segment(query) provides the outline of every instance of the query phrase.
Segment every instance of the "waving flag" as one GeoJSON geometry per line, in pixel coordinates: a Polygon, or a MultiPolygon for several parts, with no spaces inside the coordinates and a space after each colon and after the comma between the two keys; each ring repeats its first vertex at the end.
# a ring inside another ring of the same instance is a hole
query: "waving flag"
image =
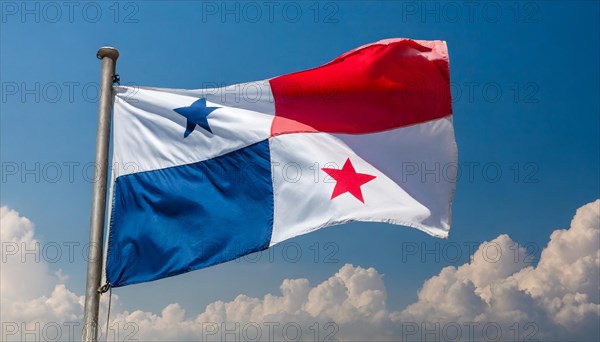
{"type": "Polygon", "coordinates": [[[436,237],[446,237],[450,229],[451,207],[454,192],[457,151],[453,132],[447,48],[445,42],[390,39],[357,48],[320,67],[261,81],[200,90],[117,87],[114,111],[113,163],[118,168],[113,176],[105,271],[106,280],[114,287],[158,279],[224,262],[274,245],[287,239],[325,227],[352,221],[384,222],[416,228],[436,237]]]}

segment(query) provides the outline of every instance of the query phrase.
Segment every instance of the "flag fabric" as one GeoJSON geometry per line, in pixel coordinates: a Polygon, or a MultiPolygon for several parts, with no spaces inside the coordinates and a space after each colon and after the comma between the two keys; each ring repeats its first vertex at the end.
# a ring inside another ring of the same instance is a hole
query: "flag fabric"
{"type": "Polygon", "coordinates": [[[268,248],[287,239],[325,227],[353,221],[382,222],[416,228],[436,237],[447,238],[451,220],[451,206],[455,189],[457,149],[453,132],[448,53],[445,42],[389,39],[359,47],[320,67],[256,82],[191,90],[116,86],[113,127],[113,172],[104,268],[106,281],[114,287],[154,280],[213,265],[268,248]]]}

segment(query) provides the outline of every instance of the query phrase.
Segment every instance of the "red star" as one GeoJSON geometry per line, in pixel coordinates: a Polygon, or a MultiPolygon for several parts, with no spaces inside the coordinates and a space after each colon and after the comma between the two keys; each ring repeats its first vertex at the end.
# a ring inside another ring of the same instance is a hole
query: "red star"
{"type": "Polygon", "coordinates": [[[360,201],[364,203],[363,196],[361,190],[362,185],[376,178],[376,176],[356,172],[349,158],[348,157],[342,169],[323,168],[321,169],[337,181],[331,197],[331,200],[344,193],[348,192],[360,201]]]}

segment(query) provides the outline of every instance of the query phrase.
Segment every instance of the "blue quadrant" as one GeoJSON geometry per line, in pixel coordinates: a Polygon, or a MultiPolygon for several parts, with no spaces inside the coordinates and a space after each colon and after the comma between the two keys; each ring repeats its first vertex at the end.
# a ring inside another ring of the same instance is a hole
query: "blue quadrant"
{"type": "Polygon", "coordinates": [[[197,163],[122,176],[115,180],[106,271],[108,282],[114,287],[154,280],[202,268],[234,259],[241,256],[267,248],[271,237],[273,216],[273,196],[269,146],[266,140],[225,155],[197,163]]]}

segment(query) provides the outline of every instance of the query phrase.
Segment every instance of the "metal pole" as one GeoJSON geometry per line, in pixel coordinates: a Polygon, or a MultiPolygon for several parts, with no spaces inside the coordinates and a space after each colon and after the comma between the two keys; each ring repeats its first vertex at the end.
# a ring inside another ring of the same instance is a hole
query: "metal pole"
{"type": "Polygon", "coordinates": [[[98,320],[100,295],[99,288],[101,284],[103,235],[104,231],[106,203],[106,193],[108,166],[108,157],[113,90],[112,86],[116,62],[119,56],[118,50],[111,47],[101,47],[97,53],[97,58],[102,60],[99,106],[98,113],[98,124],[96,140],[95,166],[89,241],[85,305],[84,309],[83,342],[96,342],[98,335],[98,320]]]}

